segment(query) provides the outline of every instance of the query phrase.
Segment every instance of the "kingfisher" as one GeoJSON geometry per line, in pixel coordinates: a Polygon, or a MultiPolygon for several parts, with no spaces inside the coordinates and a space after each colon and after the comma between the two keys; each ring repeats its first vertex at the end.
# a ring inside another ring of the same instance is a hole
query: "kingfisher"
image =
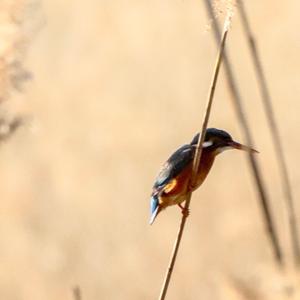
{"type": "Polygon", "coordinates": [[[190,188],[189,186],[192,173],[193,163],[194,157],[200,134],[196,134],[190,143],[182,146],[172,154],[162,167],[157,177],[153,187],[150,204],[150,209],[151,215],[150,220],[150,224],[152,224],[160,212],[167,207],[173,205],[178,205],[183,213],[188,215],[188,211],[182,206],[182,202],[186,200],[189,190],[194,191],[204,182],[214,162],[216,156],[226,150],[233,149],[243,150],[252,153],[258,153],[255,149],[234,141],[230,134],[223,130],[212,128],[208,128],[206,131],[204,141],[202,147],[202,153],[196,177],[196,184],[190,188]]]}

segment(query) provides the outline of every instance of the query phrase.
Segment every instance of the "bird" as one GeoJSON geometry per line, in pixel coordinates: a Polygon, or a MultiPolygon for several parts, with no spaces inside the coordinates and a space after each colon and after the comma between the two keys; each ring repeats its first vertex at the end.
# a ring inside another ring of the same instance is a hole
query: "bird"
{"type": "Polygon", "coordinates": [[[252,153],[258,153],[258,151],[250,147],[234,141],[230,134],[223,130],[215,128],[208,128],[205,132],[205,136],[202,148],[202,152],[194,186],[190,188],[189,186],[191,178],[193,166],[193,162],[200,134],[201,133],[196,134],[190,143],[182,146],[173,153],[163,165],[154,183],[150,201],[150,223],[152,225],[158,214],[168,206],[177,205],[181,208],[182,213],[187,215],[190,213],[181,205],[186,199],[189,192],[198,189],[206,178],[215,160],[216,156],[226,150],[233,149],[243,150],[252,153]]]}

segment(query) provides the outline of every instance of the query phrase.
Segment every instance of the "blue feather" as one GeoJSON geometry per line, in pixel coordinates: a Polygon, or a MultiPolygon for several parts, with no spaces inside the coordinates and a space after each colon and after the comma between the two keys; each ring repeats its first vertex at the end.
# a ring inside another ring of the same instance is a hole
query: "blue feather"
{"type": "Polygon", "coordinates": [[[158,195],[154,195],[156,196],[152,196],[150,202],[150,213],[151,211],[150,224],[152,224],[153,223],[159,211],[159,206],[158,195]]]}
{"type": "Polygon", "coordinates": [[[177,150],[171,156],[163,166],[163,167],[160,171],[156,179],[156,181],[154,185],[154,189],[158,191],[162,190],[164,186],[178,175],[188,166],[189,166],[193,159],[194,151],[195,148],[191,145],[187,144],[189,145],[184,145],[177,150]]]}

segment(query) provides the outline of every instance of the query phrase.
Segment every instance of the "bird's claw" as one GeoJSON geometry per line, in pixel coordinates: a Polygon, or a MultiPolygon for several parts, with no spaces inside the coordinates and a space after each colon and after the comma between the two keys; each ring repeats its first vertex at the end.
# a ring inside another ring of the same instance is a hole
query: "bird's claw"
{"type": "Polygon", "coordinates": [[[183,207],[182,205],[178,204],[178,205],[181,209],[182,214],[186,219],[188,217],[190,213],[190,209],[188,208],[183,207]]]}
{"type": "Polygon", "coordinates": [[[186,218],[189,216],[190,212],[189,208],[183,208],[182,211],[182,215],[186,218]]]}

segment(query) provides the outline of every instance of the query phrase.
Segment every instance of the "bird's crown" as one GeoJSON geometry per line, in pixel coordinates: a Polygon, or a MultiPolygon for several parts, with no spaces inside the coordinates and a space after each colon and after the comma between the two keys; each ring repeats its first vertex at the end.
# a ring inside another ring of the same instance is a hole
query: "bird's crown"
{"type": "MultiPolygon", "coordinates": [[[[226,131],[214,128],[208,128],[206,131],[204,142],[210,142],[213,144],[221,142],[230,141],[232,141],[232,139],[231,135],[226,132],[226,131]]],[[[191,145],[197,145],[199,138],[200,133],[197,133],[194,137],[192,141],[191,140],[191,145]]]]}

